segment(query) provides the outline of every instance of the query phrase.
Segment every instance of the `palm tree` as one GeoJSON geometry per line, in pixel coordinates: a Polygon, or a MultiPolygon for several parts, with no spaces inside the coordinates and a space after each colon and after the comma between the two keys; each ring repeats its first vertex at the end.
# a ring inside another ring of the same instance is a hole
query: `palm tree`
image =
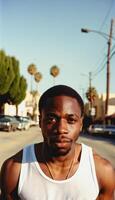
{"type": "Polygon", "coordinates": [[[36,72],[34,75],[34,78],[37,84],[37,92],[38,90],[38,84],[42,78],[42,74],[40,72],[36,72]]]}
{"type": "Polygon", "coordinates": [[[94,106],[94,104],[97,98],[98,98],[98,94],[96,89],[94,88],[96,87],[89,87],[86,93],[86,97],[88,100],[90,104],[88,105],[90,105],[89,112],[91,116],[92,114],[92,110],[94,106]]]}
{"type": "Polygon", "coordinates": [[[42,74],[40,72],[36,72],[34,75],[34,80],[36,81],[37,85],[37,87],[35,91],[34,89],[31,93],[33,98],[33,103],[34,101],[33,106],[33,116],[34,120],[37,120],[38,116],[38,99],[39,95],[38,90],[38,84],[42,78],[42,74]]]}
{"type": "Polygon", "coordinates": [[[31,75],[31,92],[32,90],[32,76],[36,73],[37,69],[35,64],[31,64],[27,67],[29,68],[27,69],[29,74],[31,75]]]}
{"type": "Polygon", "coordinates": [[[93,103],[96,99],[98,96],[97,89],[96,91],[95,87],[89,87],[86,93],[86,98],[87,98],[89,102],[93,103]]]}
{"type": "Polygon", "coordinates": [[[60,72],[59,68],[55,65],[51,67],[50,70],[50,76],[51,74],[54,78],[54,86],[55,84],[55,77],[58,76],[59,72],[60,72]]]}

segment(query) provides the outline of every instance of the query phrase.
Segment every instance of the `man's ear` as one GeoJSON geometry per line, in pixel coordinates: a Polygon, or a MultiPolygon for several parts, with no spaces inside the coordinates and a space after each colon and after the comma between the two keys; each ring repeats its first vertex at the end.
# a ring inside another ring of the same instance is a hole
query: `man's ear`
{"type": "Polygon", "coordinates": [[[41,129],[41,115],[39,115],[39,126],[41,129]]]}
{"type": "Polygon", "coordinates": [[[80,131],[81,133],[82,129],[83,126],[80,127],[80,131]]]}

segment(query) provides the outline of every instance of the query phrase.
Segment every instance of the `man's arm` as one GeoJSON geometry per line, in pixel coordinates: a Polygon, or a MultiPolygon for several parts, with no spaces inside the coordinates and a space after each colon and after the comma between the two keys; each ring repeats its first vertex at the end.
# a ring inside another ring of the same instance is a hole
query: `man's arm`
{"type": "Polygon", "coordinates": [[[2,166],[0,176],[0,183],[1,193],[0,200],[18,200],[19,198],[17,192],[19,176],[20,172],[21,164],[20,162],[17,162],[15,158],[11,158],[11,159],[6,160],[2,166]]]}
{"type": "Polygon", "coordinates": [[[98,200],[115,200],[114,198],[115,186],[115,172],[110,162],[103,158],[100,158],[102,157],[96,155],[95,157],[96,171],[99,184],[100,190],[99,195],[97,199],[98,200]]]}

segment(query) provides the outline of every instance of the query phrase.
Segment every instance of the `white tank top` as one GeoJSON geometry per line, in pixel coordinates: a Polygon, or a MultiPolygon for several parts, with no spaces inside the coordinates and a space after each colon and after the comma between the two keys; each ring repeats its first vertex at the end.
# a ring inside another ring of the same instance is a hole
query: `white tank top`
{"type": "Polygon", "coordinates": [[[58,180],[53,180],[44,174],[39,165],[36,158],[34,149],[34,145],[29,146],[24,149],[23,151],[23,155],[21,169],[20,177],[19,181],[18,194],[21,199],[22,200],[95,200],[97,197],[99,192],[99,188],[96,175],[93,157],[92,149],[86,145],[82,143],[82,149],[80,162],[79,167],[76,172],[73,176],[65,180],[60,181],[58,180]]]}

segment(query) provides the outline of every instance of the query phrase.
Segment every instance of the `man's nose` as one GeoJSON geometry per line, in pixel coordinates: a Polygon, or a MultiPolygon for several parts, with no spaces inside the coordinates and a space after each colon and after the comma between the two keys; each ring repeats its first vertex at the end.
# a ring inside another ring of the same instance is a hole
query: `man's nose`
{"type": "Polygon", "coordinates": [[[61,119],[58,121],[57,128],[57,132],[60,133],[67,133],[68,132],[67,129],[67,123],[65,119],[61,119]]]}

